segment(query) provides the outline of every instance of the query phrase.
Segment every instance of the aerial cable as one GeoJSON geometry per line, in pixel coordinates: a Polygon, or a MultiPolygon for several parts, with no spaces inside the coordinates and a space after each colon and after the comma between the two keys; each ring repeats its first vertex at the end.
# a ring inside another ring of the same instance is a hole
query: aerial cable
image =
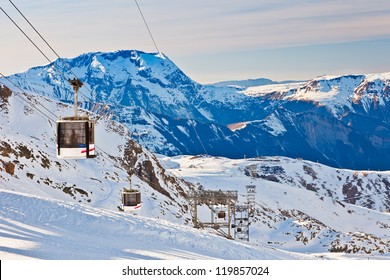
{"type": "MultiPolygon", "coordinates": [[[[25,98],[21,96],[21,93],[13,92],[18,94],[14,95],[16,96],[29,105],[34,109],[35,109],[45,117],[49,120],[55,123],[57,121],[50,117],[36,106],[30,102],[25,98]]],[[[21,90],[21,92],[27,95],[29,95],[25,92],[19,87],[11,80],[0,72],[0,76],[6,79],[16,87],[21,90]]],[[[44,108],[44,109],[55,117],[57,118],[57,117],[54,113],[44,106],[38,102],[40,106],[44,108]]]]}
{"type": "Polygon", "coordinates": [[[53,64],[53,67],[60,73],[62,77],[66,78],[63,72],[62,72],[58,69],[47,55],[43,52],[41,48],[37,46],[34,42],[23,30],[7,13],[4,9],[0,7],[0,8],[2,11],[9,19],[30,42],[46,59],[50,64],[53,64]]]}
{"type": "Polygon", "coordinates": [[[49,62],[49,63],[53,63],[52,62],[44,53],[32,40],[20,27],[6,12],[1,6],[0,8],[2,11],[11,21],[23,34],[35,47],[49,62]]]}
{"type": "MultiPolygon", "coordinates": [[[[59,69],[55,65],[44,53],[32,40],[19,26],[0,6],[1,9],[14,24],[23,33],[25,37],[29,39],[30,42],[34,45],[37,50],[39,50],[42,55],[52,64],[54,69],[57,70],[64,79],[67,80],[64,73],[59,69]]],[[[58,54],[48,43],[43,37],[31,23],[17,7],[10,1],[23,17],[30,25],[39,35],[43,41],[47,44],[54,53],[60,58],[58,54]]],[[[3,76],[16,87],[23,91],[20,87],[19,87],[7,77],[3,76]]],[[[77,79],[78,79],[76,75],[74,73],[70,68],[69,64],[66,63],[68,68],[73,74],[77,79]]],[[[91,100],[89,101],[93,102],[92,100],[81,93],[85,98],[91,100]]],[[[92,94],[91,90],[86,87],[91,93],[92,94]]],[[[46,107],[47,111],[51,111],[47,109],[46,107]]],[[[55,115],[54,113],[51,114],[55,115]]]]}
{"type": "MultiPolygon", "coordinates": [[[[19,26],[2,8],[1,9],[14,24],[35,47],[48,61],[49,63],[53,64],[53,66],[62,76],[66,80],[67,80],[64,73],[58,69],[55,65],[44,53],[32,40],[19,26]]],[[[50,44],[44,38],[39,32],[26,17],[16,6],[11,0],[9,0],[10,2],[21,15],[28,23],[31,27],[40,37],[47,45],[53,52],[59,59],[60,57],[58,54],[50,44]]],[[[141,15],[147,28],[153,42],[158,52],[160,52],[155,41],[148,25],[140,7],[137,0],[135,0],[136,4],[141,15]]],[[[195,128],[193,123],[191,122],[194,131],[205,153],[208,154],[207,150],[202,142],[198,133],[195,128]]],[[[72,71],[69,65],[64,61],[63,61],[66,66],[71,73],[77,78],[78,78],[76,74],[72,71]]],[[[94,101],[90,98],[85,96],[84,94],[80,93],[80,94],[91,102],[94,101]]],[[[85,87],[92,95],[92,91],[86,86],[85,87]]],[[[189,115],[186,116],[190,119],[189,115]]]]}
{"type": "Polygon", "coordinates": [[[206,155],[208,155],[208,153],[198,133],[196,129],[195,130],[195,125],[193,124],[191,120],[189,120],[191,123],[191,125],[201,145],[206,155]]]}
{"type": "MultiPolygon", "coordinates": [[[[57,70],[64,79],[67,80],[64,73],[59,69],[55,65],[43,52],[31,39],[16,23],[3,9],[2,10],[7,16],[29,40],[53,66],[54,69],[57,70]]],[[[10,2],[19,13],[28,23],[31,27],[39,36],[46,44],[59,59],[61,59],[61,58],[51,45],[47,42],[39,32],[26,17],[16,6],[11,0],[9,0],[10,2]]],[[[66,61],[62,60],[63,63],[74,76],[77,80],[79,80],[76,74],[72,71],[70,66],[66,61]]],[[[8,78],[4,76],[8,81],[9,81],[16,87],[23,91],[23,90],[14,83],[8,78]]],[[[85,98],[90,100],[90,102],[95,102],[90,98],[85,96],[85,95],[80,92],[81,95],[85,98]]],[[[85,84],[85,88],[91,93],[92,96],[92,92],[85,84]]],[[[51,111],[46,108],[46,110],[51,111]]],[[[54,116],[55,114],[51,112],[54,116]]],[[[57,115],[56,118],[58,119],[57,115]]]]}
{"type": "MultiPolygon", "coordinates": [[[[23,93],[27,95],[28,95],[25,91],[16,84],[8,77],[4,75],[0,72],[0,76],[2,76],[4,78],[14,86],[17,88],[23,93]]],[[[58,116],[55,114],[49,109],[43,105],[39,103],[39,105],[52,115],[57,119],[58,119],[58,116]]],[[[54,122],[56,122],[56,121],[48,117],[48,118],[54,122]]],[[[37,110],[41,111],[33,105],[31,106],[34,106],[37,110]]],[[[46,117],[46,114],[45,115],[46,117]]]]}
{"type": "MultiPolygon", "coordinates": [[[[77,75],[74,72],[71,68],[69,64],[63,59],[61,57],[47,41],[35,27],[27,18],[15,4],[10,0],[9,1],[19,13],[25,20],[30,26],[38,35],[43,41],[50,49],[56,56],[58,59],[62,59],[62,63],[66,66],[67,70],[72,73],[75,78],[78,79],[77,75]]],[[[84,86],[91,95],[92,97],[92,90],[90,89],[84,84],[84,86]]],[[[81,93],[79,94],[83,95],[86,98],[90,100],[92,103],[92,99],[87,97],[81,93]]]]}
{"type": "MultiPolygon", "coordinates": [[[[140,13],[146,27],[152,40],[155,47],[158,53],[161,54],[158,48],[155,40],[153,36],[145,18],[139,5],[137,0],[134,0],[140,13]]],[[[188,113],[186,112],[187,117],[196,135],[196,136],[200,143],[206,155],[208,155],[208,153],[194,125],[188,113]]]]}
{"type": "Polygon", "coordinates": [[[9,1],[19,13],[26,21],[31,27],[39,36],[46,44],[59,59],[60,57],[57,53],[51,46],[44,38],[40,33],[32,24],[18,8],[11,0],[9,0],[9,1]]]}
{"type": "MultiPolygon", "coordinates": [[[[63,59],[59,56],[59,55],[49,43],[44,38],[41,34],[27,18],[15,4],[10,0],[9,1],[30,26],[50,49],[56,56],[58,59],[62,59],[62,63],[66,66],[67,70],[71,72],[76,79],[78,79],[77,75],[73,72],[69,64],[63,59]]],[[[64,73],[57,68],[54,64],[43,52],[32,40],[17,24],[3,9],[2,10],[7,16],[18,28],[28,39],[40,52],[48,61],[49,63],[53,64],[53,66],[61,75],[65,80],[67,80],[64,73]]],[[[89,99],[90,102],[93,102],[93,100],[82,93],[80,91],[80,93],[85,99],[89,99]]],[[[85,84],[85,88],[89,91],[92,97],[92,91],[85,84]]]]}
{"type": "Polygon", "coordinates": [[[160,52],[157,46],[156,41],[155,41],[150,29],[145,18],[139,5],[137,1],[138,0],[135,0],[135,2],[140,13],[146,27],[155,47],[158,53],[160,54],[160,52]]]}

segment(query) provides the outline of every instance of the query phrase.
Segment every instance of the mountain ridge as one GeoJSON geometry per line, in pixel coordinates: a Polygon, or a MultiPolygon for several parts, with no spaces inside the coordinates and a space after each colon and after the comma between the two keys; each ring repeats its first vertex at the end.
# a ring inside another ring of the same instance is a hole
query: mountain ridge
{"type": "MultiPolygon", "coordinates": [[[[386,170],[390,168],[390,148],[389,105],[390,77],[389,73],[378,74],[317,77],[309,81],[284,84],[274,84],[244,88],[218,87],[196,83],[183,73],[167,56],[133,50],[124,50],[110,53],[88,53],[72,59],[64,59],[79,77],[94,94],[84,93],[87,98],[81,97],[85,109],[91,101],[107,104],[116,120],[125,124],[131,129],[136,140],[150,151],[170,155],[207,153],[211,155],[235,158],[276,155],[292,157],[299,157],[341,168],[386,170]],[[241,123],[241,129],[227,129],[241,123]],[[314,128],[325,127],[321,131],[314,128]]],[[[48,65],[8,77],[24,90],[64,101],[72,102],[72,90],[63,77],[54,71],[53,66],[48,65]]],[[[56,60],[56,68],[65,69],[60,60],[56,60]]]]}
{"type": "Polygon", "coordinates": [[[239,80],[234,80],[222,81],[214,83],[208,84],[210,85],[220,87],[225,87],[225,86],[241,88],[242,89],[250,87],[262,86],[265,85],[286,84],[292,83],[303,82],[302,80],[292,80],[276,81],[266,78],[257,78],[253,79],[239,80]]]}

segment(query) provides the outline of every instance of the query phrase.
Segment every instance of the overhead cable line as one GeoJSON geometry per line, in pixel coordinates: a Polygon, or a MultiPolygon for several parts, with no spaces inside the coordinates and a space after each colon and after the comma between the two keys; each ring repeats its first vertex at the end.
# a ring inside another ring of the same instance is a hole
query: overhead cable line
{"type": "MultiPolygon", "coordinates": [[[[20,27],[4,10],[0,7],[3,12],[22,33],[47,60],[48,62],[52,64],[54,68],[58,71],[65,80],[67,80],[64,73],[59,69],[55,65],[45,54],[33,41],[20,27]]],[[[41,34],[34,26],[14,3],[10,0],[9,1],[30,26],[39,36],[53,52],[60,60],[61,58],[51,45],[44,38],[41,34]]],[[[140,7],[137,0],[135,0],[136,4],[150,35],[153,42],[158,52],[160,52],[155,41],[140,7]]],[[[190,123],[205,153],[208,154],[208,153],[193,123],[190,119],[190,115],[186,112],[187,117],[190,121],[190,123]]],[[[63,62],[71,73],[78,79],[77,75],[72,71],[68,63],[62,59],[63,62]]],[[[95,102],[90,98],[85,96],[84,94],[80,93],[84,98],[89,99],[90,102],[95,102]]],[[[90,92],[91,96],[93,95],[91,90],[86,86],[84,87],[90,92]]]]}
{"type": "MultiPolygon", "coordinates": [[[[72,73],[74,77],[78,79],[77,75],[73,72],[70,66],[65,60],[61,58],[57,52],[54,49],[34,26],[14,3],[10,0],[9,1],[30,26],[38,35],[57,57],[57,58],[62,60],[60,61],[66,66],[67,70],[71,72],[72,73]]],[[[23,30],[9,15],[4,9],[0,7],[0,8],[3,12],[10,20],[22,33],[33,45],[46,59],[61,75],[66,81],[67,79],[65,75],[54,63],[42,50],[23,30]]],[[[80,93],[85,99],[89,99],[90,103],[94,101],[89,97],[85,96],[84,94],[80,92],[80,93]]],[[[92,91],[86,86],[85,87],[89,92],[92,96],[92,91]]]]}
{"type": "MultiPolygon", "coordinates": [[[[0,76],[2,76],[4,78],[14,86],[17,88],[23,93],[27,95],[28,95],[23,89],[16,84],[8,77],[4,75],[0,72],[0,76]]],[[[59,117],[55,114],[49,109],[41,104],[39,105],[46,110],[46,111],[52,115],[57,119],[59,117]]]]}
{"type": "MultiPolygon", "coordinates": [[[[195,126],[191,120],[189,120],[194,131],[204,151],[207,156],[208,154],[208,153],[198,133],[196,129],[195,130],[195,126]]],[[[190,116],[188,115],[187,117],[189,118],[190,116]]]]}
{"type": "Polygon", "coordinates": [[[135,0],[135,2],[140,13],[146,27],[155,47],[158,53],[160,54],[160,52],[157,46],[156,41],[155,41],[150,29],[145,18],[139,5],[137,1],[138,0],[135,0]]]}
{"type": "MultiPolygon", "coordinates": [[[[27,18],[19,8],[10,0],[9,1],[19,13],[25,20],[30,26],[38,35],[43,41],[50,49],[56,56],[59,59],[61,59],[61,62],[66,66],[67,70],[71,72],[76,79],[78,79],[77,75],[74,72],[71,68],[69,64],[62,58],[47,41],[35,27],[31,22],[31,21],[27,19],[27,18]]],[[[84,84],[84,86],[91,95],[92,97],[92,91],[88,86],[84,84]]],[[[91,98],[86,97],[84,94],[80,93],[82,95],[86,98],[90,100],[92,102],[91,98]]]]}
{"type": "Polygon", "coordinates": [[[32,40],[21,28],[9,15],[1,6],[0,8],[2,11],[9,19],[23,34],[34,46],[51,64],[52,62],[44,53],[32,40]]]}
{"type": "Polygon", "coordinates": [[[40,33],[32,24],[25,16],[15,4],[10,0],[9,1],[19,13],[26,21],[31,27],[39,36],[46,44],[59,59],[61,57],[58,54],[44,38],[40,33]]]}
{"type": "MultiPolygon", "coordinates": [[[[145,18],[139,5],[137,0],[134,0],[136,4],[141,16],[148,31],[152,41],[158,53],[160,54],[160,52],[158,48],[155,40],[153,36],[145,18]]],[[[190,125],[191,125],[196,135],[196,136],[200,143],[206,155],[208,155],[208,153],[197,131],[194,124],[191,120],[191,118],[188,113],[189,112],[185,111],[188,119],[190,121],[190,125]]],[[[191,105],[193,105],[192,103],[191,101],[191,105]]]]}
{"type": "MultiPolygon", "coordinates": [[[[1,6],[0,8],[3,12],[11,21],[23,34],[34,46],[48,61],[50,63],[52,63],[54,68],[62,75],[65,80],[66,78],[64,73],[57,68],[54,64],[45,54],[33,41],[20,27],[5,11],[1,6]]],[[[40,33],[16,6],[11,0],[9,0],[10,2],[15,8],[29,24],[31,27],[39,36],[60,60],[61,58],[51,45],[48,43],[40,33]]],[[[24,98],[18,94],[17,95],[21,100],[26,103],[34,109],[36,110],[49,120],[57,122],[51,118],[34,105],[29,102],[24,98]]],[[[115,166],[117,163],[107,156],[108,155],[104,150],[97,146],[96,145],[96,149],[98,149],[103,157],[104,158],[115,166]]],[[[144,179],[134,173],[134,175],[146,183],[155,187],[161,187],[152,182],[144,179]]],[[[0,73],[0,75],[6,79],[25,94],[29,95],[13,82],[12,80],[0,73]]],[[[41,106],[58,119],[58,117],[50,110],[38,102],[41,106]]],[[[77,76],[70,68],[69,64],[63,61],[67,65],[69,71],[77,78],[77,76]]],[[[141,14],[142,16],[142,12],[140,10],[141,14]]],[[[90,92],[91,90],[87,88],[90,92]]],[[[137,5],[139,8],[138,2],[137,5]]],[[[149,33],[150,31],[148,27],[149,33]]],[[[157,49],[157,44],[156,47],[157,49]]]]}
{"type": "MultiPolygon", "coordinates": [[[[36,106],[28,101],[26,98],[22,97],[20,93],[17,93],[16,96],[21,99],[26,103],[36,110],[49,120],[55,123],[57,121],[50,117],[36,106]]],[[[27,95],[29,95],[25,92],[19,87],[11,80],[0,72],[0,76],[6,79],[15,86],[19,89],[21,90],[21,92],[27,95]]],[[[41,107],[42,107],[48,112],[57,118],[57,116],[50,110],[38,102],[41,107]]]]}

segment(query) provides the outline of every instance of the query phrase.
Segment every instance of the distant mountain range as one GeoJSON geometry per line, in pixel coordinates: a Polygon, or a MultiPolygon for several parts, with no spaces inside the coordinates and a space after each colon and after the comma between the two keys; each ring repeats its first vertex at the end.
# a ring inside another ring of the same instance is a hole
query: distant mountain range
{"type": "Polygon", "coordinates": [[[228,86],[235,87],[240,87],[245,88],[258,86],[267,85],[278,84],[282,84],[295,83],[300,81],[291,80],[283,81],[274,81],[269,79],[263,78],[259,78],[257,79],[237,80],[225,81],[214,83],[210,85],[222,87],[228,86]]]}
{"type": "Polygon", "coordinates": [[[104,112],[128,126],[134,139],[150,151],[167,155],[207,153],[211,155],[238,158],[275,155],[306,159],[341,168],[385,170],[390,168],[390,144],[389,109],[390,73],[365,75],[325,76],[302,82],[276,83],[265,78],[253,81],[220,83],[216,85],[202,85],[189,78],[167,57],[161,54],[146,53],[134,50],[125,50],[108,53],[87,53],[72,59],[59,59],[52,64],[33,68],[24,73],[16,74],[9,77],[24,91],[71,103],[73,99],[72,89],[66,79],[74,77],[67,69],[66,62],[85,85],[80,99],[84,108],[96,112],[102,108],[99,104],[104,103],[110,107],[104,112]]]}

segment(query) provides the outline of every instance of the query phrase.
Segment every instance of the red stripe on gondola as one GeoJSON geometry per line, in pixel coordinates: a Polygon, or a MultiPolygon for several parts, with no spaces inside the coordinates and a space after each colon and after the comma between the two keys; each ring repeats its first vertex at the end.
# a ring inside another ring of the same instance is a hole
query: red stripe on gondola
{"type": "MultiPolygon", "coordinates": [[[[96,150],[94,149],[96,148],[93,148],[89,149],[89,152],[96,150]]],[[[86,148],[85,150],[82,150],[81,153],[86,153],[87,152],[86,148]]]]}

